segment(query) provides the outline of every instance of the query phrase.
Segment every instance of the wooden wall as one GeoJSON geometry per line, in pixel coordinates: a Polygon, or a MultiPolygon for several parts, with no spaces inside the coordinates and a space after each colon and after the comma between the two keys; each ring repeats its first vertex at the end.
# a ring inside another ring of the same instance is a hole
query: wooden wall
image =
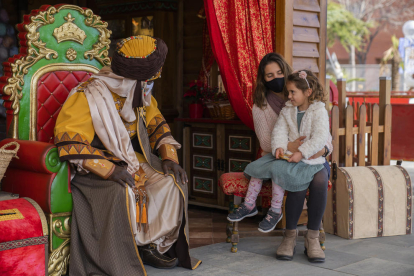
{"type": "MultiPolygon", "coordinates": [[[[204,4],[203,0],[183,0],[183,63],[182,94],[186,92],[189,88],[188,83],[197,79],[202,66],[202,57],[203,51],[202,36],[204,21],[205,20],[198,17],[197,14],[204,4]]],[[[183,117],[188,117],[188,110],[187,105],[184,101],[183,106],[183,117]]]]}
{"type": "Polygon", "coordinates": [[[284,55],[288,62],[292,65],[294,70],[303,69],[307,69],[317,73],[322,84],[325,84],[326,43],[326,22],[327,0],[284,0],[282,1],[276,1],[276,51],[284,55]]]}

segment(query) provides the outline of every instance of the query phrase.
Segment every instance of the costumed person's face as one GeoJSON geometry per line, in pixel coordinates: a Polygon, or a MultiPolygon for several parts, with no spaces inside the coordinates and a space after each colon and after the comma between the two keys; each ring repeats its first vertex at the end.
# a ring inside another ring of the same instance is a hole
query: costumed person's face
{"type": "Polygon", "coordinates": [[[285,84],[285,80],[283,72],[280,67],[276,62],[272,62],[268,64],[267,64],[264,70],[264,78],[265,82],[264,84],[266,88],[272,91],[277,93],[279,92],[283,92],[283,89],[285,84]]]}
{"type": "Polygon", "coordinates": [[[152,88],[153,90],[154,83],[153,81],[149,81],[147,82],[142,82],[143,92],[142,94],[143,106],[149,106],[151,102],[152,88]]]}

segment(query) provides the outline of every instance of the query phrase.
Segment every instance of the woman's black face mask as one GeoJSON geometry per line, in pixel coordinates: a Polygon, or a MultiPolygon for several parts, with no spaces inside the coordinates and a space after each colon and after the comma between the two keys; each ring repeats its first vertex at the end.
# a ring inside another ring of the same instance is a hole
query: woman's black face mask
{"type": "Polygon", "coordinates": [[[283,77],[281,78],[276,78],[270,81],[266,82],[265,83],[265,87],[270,90],[274,92],[279,93],[283,92],[283,90],[285,83],[285,78],[283,77]]]}

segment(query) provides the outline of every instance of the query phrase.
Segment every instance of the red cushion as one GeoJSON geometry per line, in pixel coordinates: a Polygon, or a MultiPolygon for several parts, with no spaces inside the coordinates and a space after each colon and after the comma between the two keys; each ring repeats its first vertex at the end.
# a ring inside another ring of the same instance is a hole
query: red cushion
{"type": "Polygon", "coordinates": [[[37,97],[38,99],[37,126],[37,141],[53,143],[54,129],[57,117],[70,91],[81,82],[86,81],[92,73],[83,71],[54,71],[43,75],[40,79],[38,83],[37,97]]]}
{"type": "MultiPolygon", "coordinates": [[[[222,189],[225,194],[230,195],[235,195],[241,197],[245,197],[246,195],[249,183],[249,180],[245,177],[243,172],[239,172],[235,173],[226,173],[222,174],[219,180],[219,185],[222,189]]],[[[272,197],[272,187],[271,182],[266,181],[263,185],[259,195],[260,196],[272,197]]]]}
{"type": "MultiPolygon", "coordinates": [[[[249,180],[245,177],[243,172],[238,172],[236,173],[226,173],[222,174],[219,180],[219,185],[225,194],[230,195],[235,195],[241,197],[245,197],[247,193],[249,182],[249,180]]],[[[272,186],[270,181],[265,181],[259,194],[259,196],[272,197],[272,186]]],[[[332,188],[332,183],[328,180],[328,191],[332,188]]]]}

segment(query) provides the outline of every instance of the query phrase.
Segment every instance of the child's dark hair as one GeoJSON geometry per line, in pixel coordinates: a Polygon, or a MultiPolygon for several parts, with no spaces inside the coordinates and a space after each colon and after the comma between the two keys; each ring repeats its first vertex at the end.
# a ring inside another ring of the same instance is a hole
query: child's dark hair
{"type": "MultiPolygon", "coordinates": [[[[315,101],[319,101],[324,102],[324,89],[322,85],[320,84],[318,79],[311,71],[307,70],[298,70],[300,71],[296,71],[288,76],[286,83],[290,82],[294,83],[296,87],[304,92],[309,88],[313,91],[309,98],[309,103],[313,103],[315,101]],[[306,80],[300,77],[299,73],[303,71],[307,74],[306,79],[306,80]],[[308,85],[309,82],[309,87],[308,85]]],[[[285,88],[286,97],[288,93],[288,92],[285,88]]]]}
{"type": "Polygon", "coordinates": [[[260,62],[257,75],[256,84],[255,90],[253,94],[253,100],[254,104],[260,108],[265,107],[264,103],[266,98],[266,94],[267,90],[264,84],[265,82],[265,67],[269,64],[273,62],[278,64],[281,70],[285,77],[292,73],[292,69],[286,61],[280,54],[276,53],[269,53],[264,56],[260,62]]]}

